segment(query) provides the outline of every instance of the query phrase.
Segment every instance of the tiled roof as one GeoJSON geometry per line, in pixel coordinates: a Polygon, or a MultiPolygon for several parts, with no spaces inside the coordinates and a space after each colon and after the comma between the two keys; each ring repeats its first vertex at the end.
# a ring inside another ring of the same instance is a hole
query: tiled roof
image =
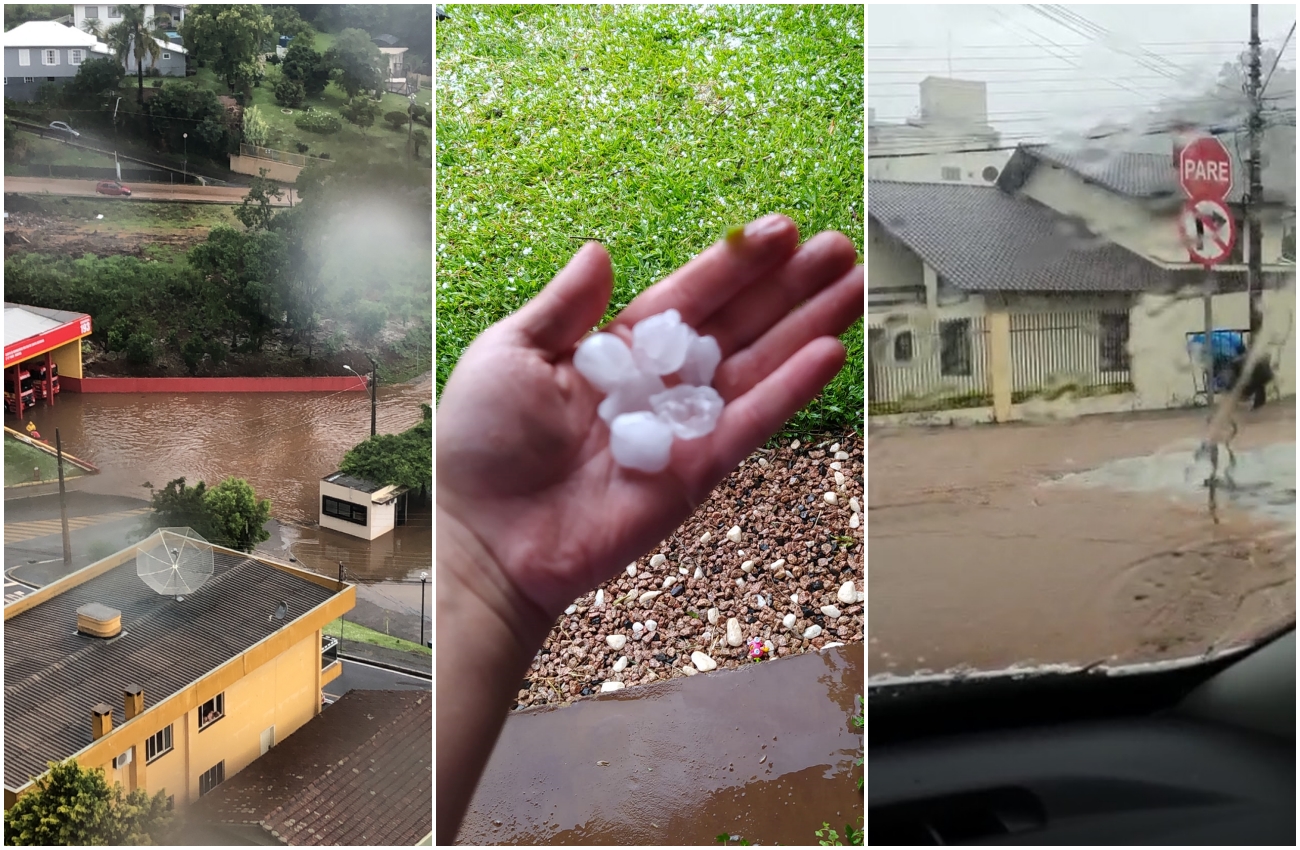
{"type": "Polygon", "coordinates": [[[1164,290],[1178,278],[1118,245],[1069,230],[1072,226],[1054,211],[1030,199],[1013,196],[991,186],[868,181],[868,213],[892,236],[900,241],[957,288],[968,291],[1069,292],[1135,292],[1164,290]]]}
{"type": "Polygon", "coordinates": [[[433,738],[432,693],[424,691],[351,691],[257,760],[195,804],[188,815],[192,820],[221,824],[258,825],[283,843],[293,845],[413,845],[432,832],[432,754],[433,738]]]}
{"type": "Polygon", "coordinates": [[[4,770],[6,787],[15,789],[47,770],[47,762],[66,758],[92,743],[90,708],[100,701],[112,707],[114,728],[124,722],[123,688],[130,683],[143,686],[146,709],[167,698],[238,655],[333,595],[331,590],[268,565],[216,549],[213,576],[182,602],[156,594],[137,576],[134,558],[16,615],[4,622],[4,770]],[[122,635],[108,641],[75,633],[77,607],[96,601],[121,611],[122,635]],[[282,620],[267,621],[281,601],[287,601],[289,616],[282,620]]]}

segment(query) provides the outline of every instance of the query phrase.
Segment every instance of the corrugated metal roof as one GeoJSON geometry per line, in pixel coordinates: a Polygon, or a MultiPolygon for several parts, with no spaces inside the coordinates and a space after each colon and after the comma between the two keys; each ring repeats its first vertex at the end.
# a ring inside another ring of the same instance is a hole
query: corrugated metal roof
{"type": "Polygon", "coordinates": [[[197,803],[188,814],[191,820],[225,824],[258,825],[287,844],[372,845],[413,845],[432,831],[432,693],[424,691],[352,691],[197,803]]]}
{"type": "Polygon", "coordinates": [[[113,707],[115,727],[125,722],[123,688],[130,683],[143,686],[146,709],[178,692],[335,594],[331,590],[249,558],[217,550],[212,578],[182,602],[156,594],[136,575],[134,559],[70,589],[4,622],[4,770],[6,787],[17,788],[47,770],[46,763],[66,758],[92,743],[90,708],[101,701],[113,707]],[[76,634],[76,609],[93,601],[122,611],[122,635],[108,641],[76,634]],[[284,620],[267,620],[282,600],[288,603],[289,616],[284,620]]]}
{"type": "Polygon", "coordinates": [[[382,489],[384,485],[358,477],[339,472],[334,472],[324,478],[324,481],[364,493],[374,493],[382,489]]]}
{"type": "Polygon", "coordinates": [[[1162,290],[1173,285],[1178,278],[1122,247],[1086,233],[1054,211],[1030,199],[1012,196],[992,186],[868,181],[868,212],[892,237],[897,238],[958,289],[969,291],[1065,292],[1137,292],[1162,290]]]}

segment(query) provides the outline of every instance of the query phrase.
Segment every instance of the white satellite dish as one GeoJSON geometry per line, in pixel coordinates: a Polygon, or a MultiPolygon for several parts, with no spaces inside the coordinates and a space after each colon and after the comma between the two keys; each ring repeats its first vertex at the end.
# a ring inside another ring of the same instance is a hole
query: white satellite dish
{"type": "Polygon", "coordinates": [[[182,599],[183,595],[192,594],[214,574],[214,557],[211,545],[189,527],[162,528],[141,543],[137,551],[137,575],[157,593],[182,599]]]}

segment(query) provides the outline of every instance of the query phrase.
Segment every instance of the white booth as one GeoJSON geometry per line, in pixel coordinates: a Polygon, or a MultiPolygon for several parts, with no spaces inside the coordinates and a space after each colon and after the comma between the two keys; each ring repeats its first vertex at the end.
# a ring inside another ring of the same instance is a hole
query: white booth
{"type": "Polygon", "coordinates": [[[321,527],[369,540],[373,540],[393,530],[397,523],[398,501],[407,489],[396,485],[383,486],[367,480],[335,471],[320,481],[321,506],[319,522],[321,527]]]}

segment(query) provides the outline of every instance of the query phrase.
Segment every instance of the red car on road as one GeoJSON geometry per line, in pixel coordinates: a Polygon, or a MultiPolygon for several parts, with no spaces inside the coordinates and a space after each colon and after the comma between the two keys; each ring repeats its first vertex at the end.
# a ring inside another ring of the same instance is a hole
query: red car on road
{"type": "Polygon", "coordinates": [[[99,194],[131,197],[131,188],[115,181],[100,181],[96,187],[96,192],[99,194]]]}

